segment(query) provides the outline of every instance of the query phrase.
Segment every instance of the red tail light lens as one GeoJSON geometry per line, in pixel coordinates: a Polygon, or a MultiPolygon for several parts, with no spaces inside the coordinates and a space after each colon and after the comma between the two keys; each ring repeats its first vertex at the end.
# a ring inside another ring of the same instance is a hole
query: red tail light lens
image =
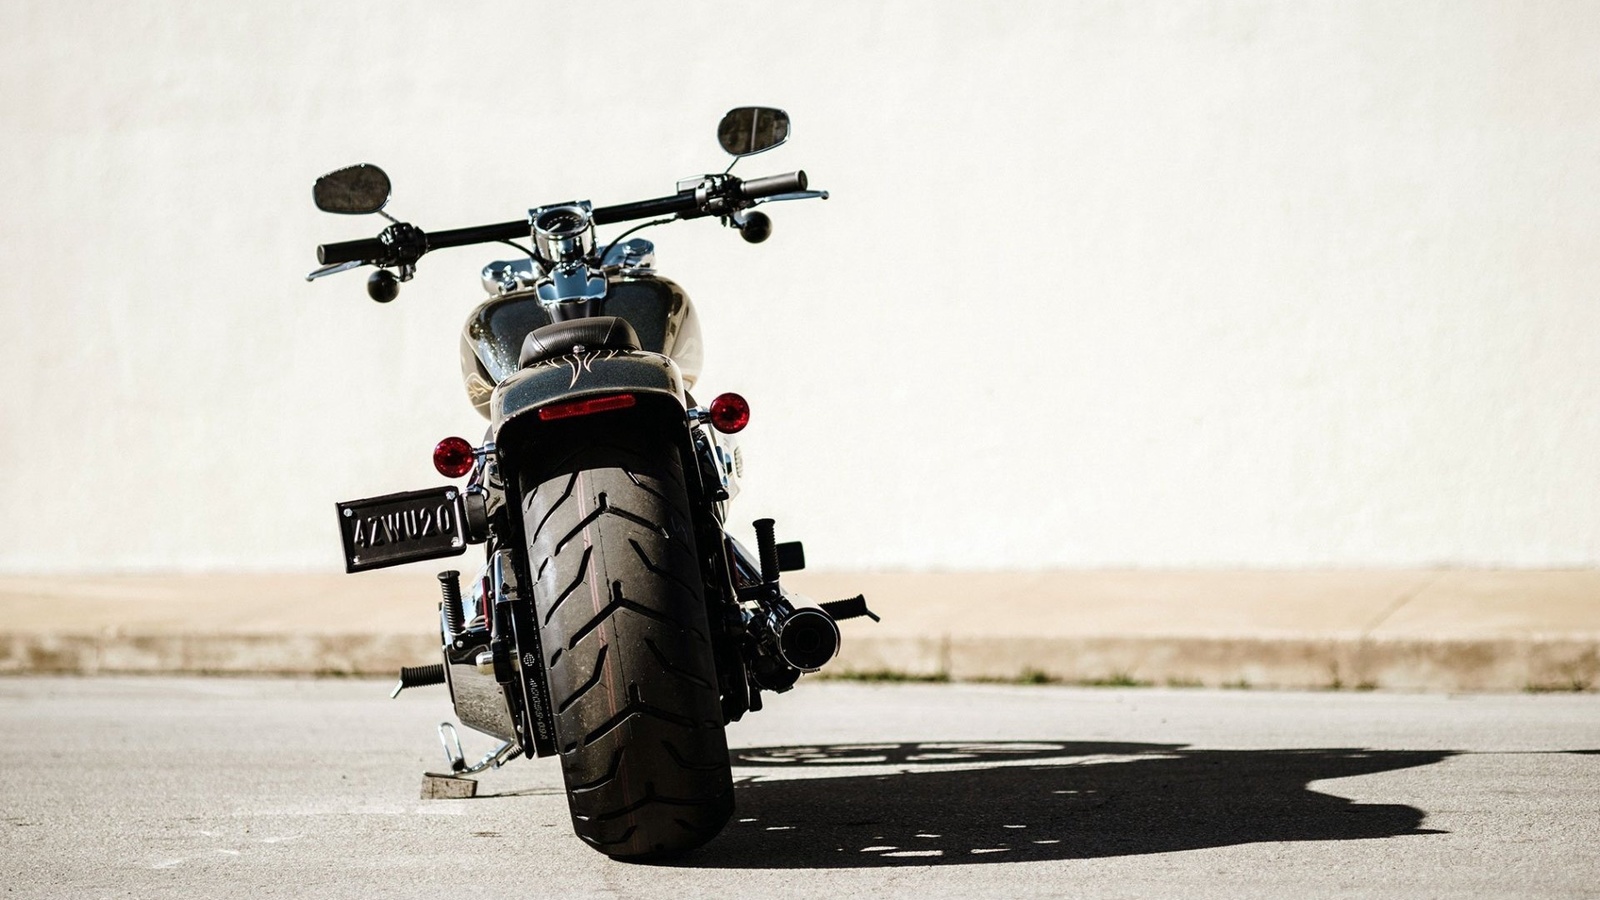
{"type": "Polygon", "coordinates": [[[743,430],[749,422],[750,410],[748,402],[739,394],[730,392],[717,396],[710,405],[710,423],[720,432],[730,434],[743,430]]]}
{"type": "Polygon", "coordinates": [[[555,404],[540,409],[538,413],[540,420],[547,421],[582,416],[608,411],[632,407],[637,403],[633,394],[617,394],[590,398],[564,403],[555,404]]]}
{"type": "Polygon", "coordinates": [[[436,470],[446,477],[455,478],[465,475],[472,470],[475,460],[474,449],[468,441],[459,437],[447,437],[437,444],[433,452],[433,460],[436,470]]]}

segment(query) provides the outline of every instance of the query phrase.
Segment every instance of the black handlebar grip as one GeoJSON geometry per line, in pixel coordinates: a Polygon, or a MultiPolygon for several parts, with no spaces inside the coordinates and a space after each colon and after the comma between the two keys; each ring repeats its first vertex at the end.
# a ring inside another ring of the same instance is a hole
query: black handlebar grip
{"type": "Polygon", "coordinates": [[[746,180],[739,186],[739,193],[742,198],[751,200],[764,197],[806,190],[808,182],[804,170],[789,173],[746,180]]]}
{"type": "Polygon", "coordinates": [[[384,258],[388,249],[380,240],[372,238],[318,245],[317,256],[320,265],[330,265],[354,261],[366,262],[384,258]]]}

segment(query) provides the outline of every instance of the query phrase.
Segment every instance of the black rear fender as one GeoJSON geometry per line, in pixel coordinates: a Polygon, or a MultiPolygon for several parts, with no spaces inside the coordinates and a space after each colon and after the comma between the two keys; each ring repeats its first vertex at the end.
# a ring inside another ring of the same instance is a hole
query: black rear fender
{"type": "Polygon", "coordinates": [[[519,370],[497,387],[491,402],[492,422],[491,432],[502,472],[534,472],[540,466],[540,456],[554,446],[569,445],[573,431],[598,429],[604,433],[652,431],[679,449],[689,497],[697,510],[711,499],[697,463],[686,411],[687,398],[678,366],[668,357],[649,351],[598,351],[565,357],[519,370]],[[596,412],[581,409],[585,401],[594,401],[596,412]]]}
{"type": "Polygon", "coordinates": [[[509,448],[530,438],[543,428],[590,415],[551,418],[559,406],[624,394],[634,398],[631,406],[590,414],[614,421],[623,417],[641,419],[647,424],[678,429],[686,435],[680,440],[687,441],[686,396],[681,375],[675,363],[664,355],[639,351],[602,351],[569,356],[516,371],[496,388],[490,406],[493,439],[498,447],[509,448]]]}

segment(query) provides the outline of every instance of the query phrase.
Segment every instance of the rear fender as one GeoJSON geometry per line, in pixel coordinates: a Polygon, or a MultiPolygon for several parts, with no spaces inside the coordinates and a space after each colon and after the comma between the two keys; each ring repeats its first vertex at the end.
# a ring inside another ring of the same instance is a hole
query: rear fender
{"type": "Polygon", "coordinates": [[[536,411],[551,405],[619,393],[633,394],[637,401],[637,414],[674,422],[680,427],[685,427],[686,396],[682,376],[676,364],[664,355],[640,351],[598,351],[569,356],[517,371],[496,387],[490,401],[491,429],[496,445],[502,447],[538,428],[540,421],[536,411]]]}

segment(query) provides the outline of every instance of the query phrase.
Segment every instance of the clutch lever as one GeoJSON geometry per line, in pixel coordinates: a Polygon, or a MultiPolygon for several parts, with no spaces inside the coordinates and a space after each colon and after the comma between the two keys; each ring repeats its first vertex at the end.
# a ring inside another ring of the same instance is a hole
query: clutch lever
{"type": "Polygon", "coordinates": [[[306,281],[310,282],[318,278],[354,269],[364,264],[360,259],[346,262],[326,265],[312,271],[306,277],[306,281]]]}
{"type": "Polygon", "coordinates": [[[829,199],[829,191],[809,191],[799,191],[767,196],[753,201],[753,206],[768,202],[812,199],[829,199]]]}

